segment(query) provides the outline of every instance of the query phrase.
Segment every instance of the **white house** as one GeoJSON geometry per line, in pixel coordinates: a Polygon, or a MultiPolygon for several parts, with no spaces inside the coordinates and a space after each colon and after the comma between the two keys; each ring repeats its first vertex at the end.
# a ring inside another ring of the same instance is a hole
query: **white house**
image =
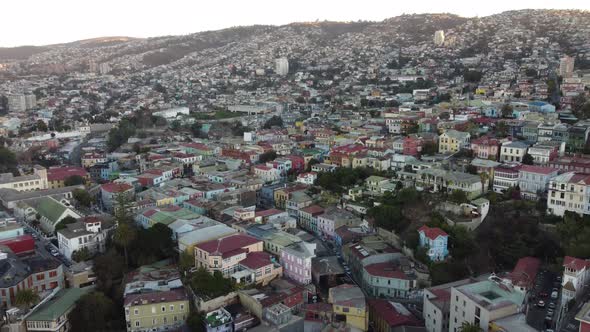
{"type": "Polygon", "coordinates": [[[562,303],[566,303],[571,299],[576,298],[582,294],[586,283],[587,283],[590,276],[590,260],[586,260],[568,256],[565,256],[563,265],[564,271],[562,281],[562,303]]]}
{"type": "Polygon", "coordinates": [[[303,173],[298,175],[296,182],[305,184],[309,185],[313,185],[315,181],[317,178],[317,173],[315,172],[306,172],[308,173],[303,173]]]}
{"type": "Polygon", "coordinates": [[[110,223],[107,224],[102,220],[96,217],[87,217],[78,222],[66,225],[66,228],[57,231],[59,250],[63,255],[69,259],[71,259],[74,252],[81,250],[85,248],[92,254],[98,252],[103,252],[105,249],[105,245],[108,234],[110,223]]]}

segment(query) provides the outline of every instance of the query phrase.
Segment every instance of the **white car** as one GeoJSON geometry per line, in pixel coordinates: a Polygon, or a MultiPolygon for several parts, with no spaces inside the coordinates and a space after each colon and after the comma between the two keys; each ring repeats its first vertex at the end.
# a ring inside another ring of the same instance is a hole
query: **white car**
{"type": "Polygon", "coordinates": [[[551,298],[553,299],[557,299],[558,297],[558,293],[557,291],[553,291],[551,294],[551,298]]]}

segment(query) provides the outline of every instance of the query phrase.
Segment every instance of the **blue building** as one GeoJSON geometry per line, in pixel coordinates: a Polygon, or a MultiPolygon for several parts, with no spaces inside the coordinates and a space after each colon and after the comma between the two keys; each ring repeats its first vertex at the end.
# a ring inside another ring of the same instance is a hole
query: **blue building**
{"type": "Polygon", "coordinates": [[[448,250],[448,234],[439,228],[437,227],[431,228],[425,225],[418,230],[420,238],[420,247],[424,247],[428,248],[427,254],[431,261],[440,261],[445,260],[449,253],[448,250]]]}
{"type": "Polygon", "coordinates": [[[556,110],[555,106],[546,102],[540,101],[532,101],[528,103],[528,109],[533,112],[546,113],[554,113],[556,110]]]}

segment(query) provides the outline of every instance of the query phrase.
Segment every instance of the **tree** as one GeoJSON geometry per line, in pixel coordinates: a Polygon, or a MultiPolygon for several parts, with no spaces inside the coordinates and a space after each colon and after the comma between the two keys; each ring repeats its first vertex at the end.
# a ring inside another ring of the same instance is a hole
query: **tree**
{"type": "Polygon", "coordinates": [[[468,200],[467,196],[465,192],[461,190],[453,190],[450,195],[449,198],[451,201],[457,203],[457,204],[466,203],[468,200]]]}
{"type": "Polygon", "coordinates": [[[522,162],[523,164],[528,165],[533,165],[534,163],[534,158],[528,153],[526,153],[523,157],[522,162]]]}
{"type": "Polygon", "coordinates": [[[78,331],[95,332],[125,330],[120,325],[117,315],[118,308],[115,306],[114,302],[102,293],[95,291],[84,295],[77,301],[74,308],[68,315],[68,320],[71,331],[78,331]]]}
{"type": "Polygon", "coordinates": [[[501,121],[496,124],[495,131],[497,137],[502,138],[508,136],[508,125],[503,121],[501,121]]]}
{"type": "Polygon", "coordinates": [[[128,253],[128,248],[131,243],[135,240],[136,236],[136,231],[133,226],[128,223],[119,223],[115,232],[113,236],[113,241],[118,245],[123,248],[124,252],[125,261],[125,265],[128,266],[129,262],[128,253]]]}
{"type": "Polygon", "coordinates": [[[270,151],[264,153],[259,156],[259,162],[264,163],[271,161],[272,161],[277,158],[277,153],[274,151],[270,151]]]}
{"type": "Polygon", "coordinates": [[[57,230],[63,229],[66,228],[66,225],[71,224],[77,222],[77,219],[71,216],[68,216],[59,221],[55,228],[57,230]]]}
{"type": "Polygon", "coordinates": [[[72,260],[76,261],[77,262],[86,261],[91,258],[91,254],[87,247],[84,247],[84,248],[77,250],[72,253],[72,260]]]}
{"type": "Polygon", "coordinates": [[[90,207],[95,201],[95,198],[91,196],[88,192],[88,191],[80,189],[75,189],[72,193],[74,199],[81,205],[86,207],[90,207]]]}
{"type": "Polygon", "coordinates": [[[86,178],[83,177],[79,175],[72,175],[64,180],[64,185],[67,186],[84,185],[86,182],[86,178]]]}
{"type": "Polygon", "coordinates": [[[485,172],[481,172],[479,175],[482,186],[482,193],[485,193],[487,188],[486,189],[486,184],[489,178],[489,174],[488,173],[484,171],[485,172]]]}
{"type": "Polygon", "coordinates": [[[37,131],[47,132],[48,128],[44,121],[40,120],[38,120],[35,127],[37,131]]]}
{"type": "Polygon", "coordinates": [[[429,142],[425,142],[422,146],[422,150],[421,153],[425,155],[433,155],[437,153],[438,151],[438,145],[437,143],[428,141],[429,142]]]}
{"type": "Polygon", "coordinates": [[[473,323],[465,322],[463,322],[459,329],[460,332],[483,332],[483,329],[479,326],[473,323]]]}
{"type": "Polygon", "coordinates": [[[15,154],[7,148],[0,146],[0,173],[10,173],[17,174],[18,172],[17,167],[18,163],[15,154]]]}
{"type": "Polygon", "coordinates": [[[504,118],[508,118],[512,117],[513,113],[513,109],[512,105],[508,104],[504,104],[501,109],[501,116],[504,118]]]}
{"type": "Polygon", "coordinates": [[[126,143],[129,138],[134,135],[136,131],[136,127],[134,123],[133,123],[127,119],[124,119],[120,121],[118,126],[110,130],[108,136],[107,140],[107,144],[109,151],[113,151],[120,147],[122,144],[126,143]]]}
{"type": "Polygon", "coordinates": [[[278,127],[282,128],[283,126],[283,121],[281,117],[275,115],[268,119],[263,126],[264,129],[269,129],[273,127],[278,127]]]}
{"type": "Polygon", "coordinates": [[[97,281],[97,289],[108,294],[119,291],[115,286],[122,278],[125,270],[124,257],[119,254],[116,250],[112,249],[106,253],[95,257],[93,261],[93,269],[96,275],[97,281]]]}
{"type": "Polygon", "coordinates": [[[469,164],[471,165],[467,165],[465,169],[466,173],[473,174],[473,175],[477,174],[477,167],[473,165],[469,164]]]}
{"type": "Polygon", "coordinates": [[[28,309],[29,308],[34,304],[36,304],[40,300],[39,296],[35,290],[33,289],[22,289],[17,291],[15,297],[15,301],[18,306],[23,307],[28,309]]]}
{"type": "Polygon", "coordinates": [[[196,311],[191,311],[187,319],[187,325],[189,328],[191,332],[206,332],[205,323],[205,319],[204,314],[196,311]]]}

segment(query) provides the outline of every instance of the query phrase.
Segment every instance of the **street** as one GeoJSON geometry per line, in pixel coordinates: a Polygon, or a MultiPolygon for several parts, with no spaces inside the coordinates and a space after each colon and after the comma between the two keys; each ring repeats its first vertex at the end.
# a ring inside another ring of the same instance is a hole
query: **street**
{"type": "Polygon", "coordinates": [[[560,294],[560,283],[556,274],[549,271],[544,270],[540,271],[535,282],[535,286],[529,298],[529,305],[526,318],[528,325],[540,331],[547,329],[551,329],[554,327],[559,298],[552,298],[552,294],[557,287],[558,297],[560,294]]]}

